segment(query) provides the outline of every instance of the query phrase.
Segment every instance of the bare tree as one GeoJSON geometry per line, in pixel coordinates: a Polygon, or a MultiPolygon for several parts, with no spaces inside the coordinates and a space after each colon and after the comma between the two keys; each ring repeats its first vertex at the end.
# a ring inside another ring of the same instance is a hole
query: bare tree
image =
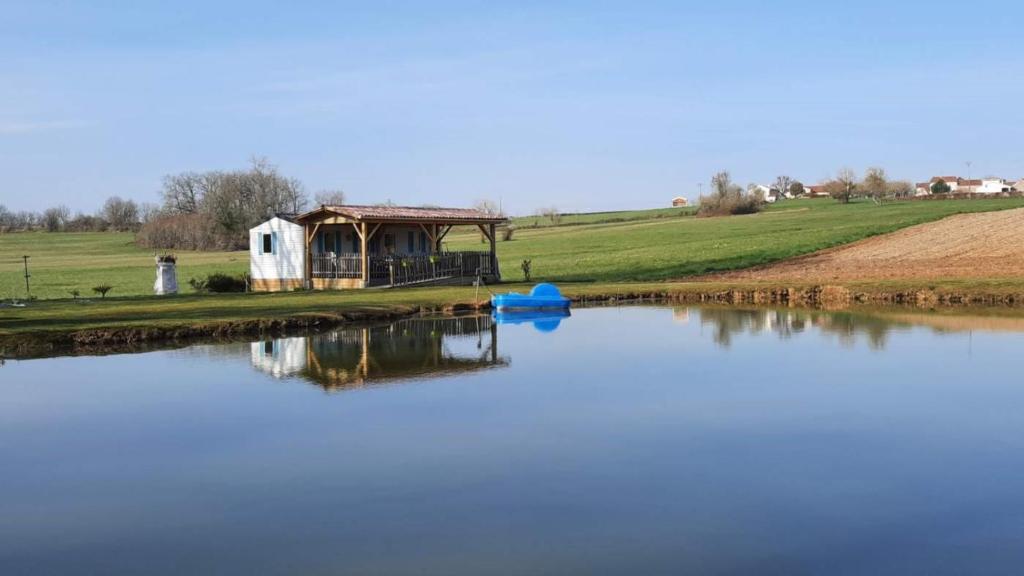
{"type": "Polygon", "coordinates": [[[559,225],[563,216],[557,207],[552,206],[550,207],[541,208],[536,211],[538,216],[548,219],[552,225],[559,225]]]}
{"type": "Polygon", "coordinates": [[[860,191],[865,195],[874,198],[882,198],[888,191],[888,181],[886,173],[884,169],[877,167],[871,167],[866,170],[863,180],[859,186],[860,191]]]}
{"type": "Polygon", "coordinates": [[[319,206],[338,206],[345,205],[346,201],[346,196],[343,190],[339,189],[332,189],[330,190],[322,190],[316,193],[314,203],[319,206]]]}
{"type": "Polygon", "coordinates": [[[502,211],[497,203],[492,200],[486,199],[481,199],[474,204],[474,208],[487,214],[493,216],[503,216],[502,211]]]}
{"type": "Polygon", "coordinates": [[[893,197],[898,198],[907,198],[913,196],[915,193],[915,187],[911,182],[904,180],[899,180],[895,181],[888,182],[888,194],[893,197]]]}
{"type": "Polygon", "coordinates": [[[784,196],[790,192],[790,188],[794,181],[791,177],[784,175],[779,175],[772,186],[776,190],[778,190],[779,194],[784,196]]]}
{"type": "Polygon", "coordinates": [[[761,193],[753,190],[744,191],[741,187],[733,183],[729,171],[721,171],[713,176],[711,180],[711,191],[709,195],[699,197],[698,216],[709,216],[756,213],[763,208],[764,199],[761,193]]]}
{"type": "Polygon", "coordinates": [[[59,232],[65,230],[70,218],[70,211],[68,207],[64,205],[59,205],[51,208],[44,211],[41,217],[42,224],[47,232],[59,232]]]}
{"type": "Polygon", "coordinates": [[[112,196],[105,202],[101,212],[102,216],[109,224],[112,229],[118,231],[126,231],[135,229],[139,222],[139,212],[137,204],[131,200],[126,200],[116,196],[112,196]]]}
{"type": "Polygon", "coordinates": [[[176,175],[166,175],[163,180],[163,186],[161,193],[165,208],[173,213],[186,214],[195,213],[199,211],[201,200],[207,187],[206,176],[193,172],[186,172],[176,175]]]}
{"type": "Polygon", "coordinates": [[[857,187],[857,174],[851,169],[847,168],[843,168],[839,170],[835,179],[825,184],[826,191],[834,198],[844,203],[849,203],[857,187]]]}

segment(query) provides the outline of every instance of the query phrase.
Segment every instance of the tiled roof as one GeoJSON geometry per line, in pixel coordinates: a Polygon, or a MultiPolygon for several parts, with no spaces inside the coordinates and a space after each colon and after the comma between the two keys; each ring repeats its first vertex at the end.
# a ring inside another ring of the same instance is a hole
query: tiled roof
{"type": "Polygon", "coordinates": [[[343,205],[345,206],[324,206],[300,216],[298,220],[306,220],[321,213],[341,215],[357,221],[392,221],[396,222],[419,221],[445,223],[499,223],[507,220],[504,216],[495,215],[481,210],[457,208],[431,208],[417,207],[343,205]]]}

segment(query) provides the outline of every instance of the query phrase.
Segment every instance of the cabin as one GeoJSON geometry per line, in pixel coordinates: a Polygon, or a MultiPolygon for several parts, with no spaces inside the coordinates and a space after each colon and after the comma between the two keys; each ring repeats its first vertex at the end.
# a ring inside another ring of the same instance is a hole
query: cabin
{"type": "Polygon", "coordinates": [[[476,209],[377,206],[325,206],[297,215],[278,215],[250,230],[250,271],[253,291],[282,291],[306,288],[323,290],[434,284],[470,284],[478,278],[491,283],[500,281],[500,271],[496,254],[496,227],[507,222],[506,218],[476,209]],[[477,228],[489,249],[478,251],[448,251],[444,241],[449,232],[457,226],[477,228]]]}
{"type": "Polygon", "coordinates": [[[688,199],[684,197],[679,196],[672,199],[672,207],[684,207],[688,206],[688,199]]]}

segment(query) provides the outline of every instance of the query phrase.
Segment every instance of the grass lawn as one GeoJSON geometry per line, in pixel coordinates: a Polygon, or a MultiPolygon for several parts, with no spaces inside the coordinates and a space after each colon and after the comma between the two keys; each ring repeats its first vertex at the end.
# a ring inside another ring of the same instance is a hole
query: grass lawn
{"type": "MultiPolygon", "coordinates": [[[[738,269],[780,260],[847,243],[958,213],[1024,207],[1024,199],[1010,199],[900,202],[879,205],[866,201],[844,205],[829,199],[782,202],[759,214],[716,218],[663,218],[641,221],[517,230],[512,242],[499,242],[498,248],[503,277],[511,281],[523,280],[519,264],[525,259],[531,259],[534,279],[557,281],[643,281],[673,279],[714,271],[738,269]]],[[[479,234],[453,231],[449,238],[452,249],[480,249],[479,234]]]]}
{"type": "MultiPolygon", "coordinates": [[[[133,233],[55,233],[34,232],[28,233],[0,234],[0,299],[25,296],[22,255],[31,255],[29,262],[32,294],[40,298],[70,298],[70,290],[78,289],[83,297],[93,297],[92,287],[102,284],[114,286],[109,296],[152,294],[155,273],[154,252],[136,247],[133,233]]],[[[217,271],[238,274],[249,270],[248,252],[179,252],[178,277],[182,290],[189,291],[188,279],[217,271]]]]}
{"type": "MultiPolygon", "coordinates": [[[[677,279],[700,273],[741,268],[784,259],[958,213],[1024,207],[1024,199],[903,202],[878,205],[866,201],[843,205],[827,199],[782,202],[757,215],[712,218],[691,218],[692,208],[574,215],[563,218],[563,225],[527,228],[530,217],[516,220],[520,225],[513,240],[497,244],[504,277],[511,282],[523,280],[520,264],[524,259],[532,259],[533,279],[561,282],[617,282],[677,279]]],[[[105,283],[114,287],[109,296],[151,295],[155,272],[153,252],[135,247],[131,234],[109,233],[59,234],[23,233],[0,235],[0,299],[24,296],[21,255],[29,254],[33,294],[43,299],[66,298],[76,288],[85,297],[93,297],[92,287],[105,283]]],[[[179,252],[179,282],[183,292],[189,293],[188,279],[216,271],[237,274],[248,271],[248,252],[211,253],[179,252]]],[[[484,249],[477,233],[455,230],[448,236],[449,249],[484,249]]]]}

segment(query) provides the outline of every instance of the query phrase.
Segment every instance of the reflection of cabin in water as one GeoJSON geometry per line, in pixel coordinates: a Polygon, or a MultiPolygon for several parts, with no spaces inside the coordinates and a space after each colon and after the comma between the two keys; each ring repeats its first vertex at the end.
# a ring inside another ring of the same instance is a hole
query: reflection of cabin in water
{"type": "Polygon", "coordinates": [[[507,365],[507,360],[499,356],[497,346],[497,327],[489,316],[468,316],[459,318],[409,319],[386,325],[347,328],[306,336],[276,339],[252,344],[252,366],[276,377],[296,376],[312,382],[329,391],[409,379],[455,375],[507,365]]]}

